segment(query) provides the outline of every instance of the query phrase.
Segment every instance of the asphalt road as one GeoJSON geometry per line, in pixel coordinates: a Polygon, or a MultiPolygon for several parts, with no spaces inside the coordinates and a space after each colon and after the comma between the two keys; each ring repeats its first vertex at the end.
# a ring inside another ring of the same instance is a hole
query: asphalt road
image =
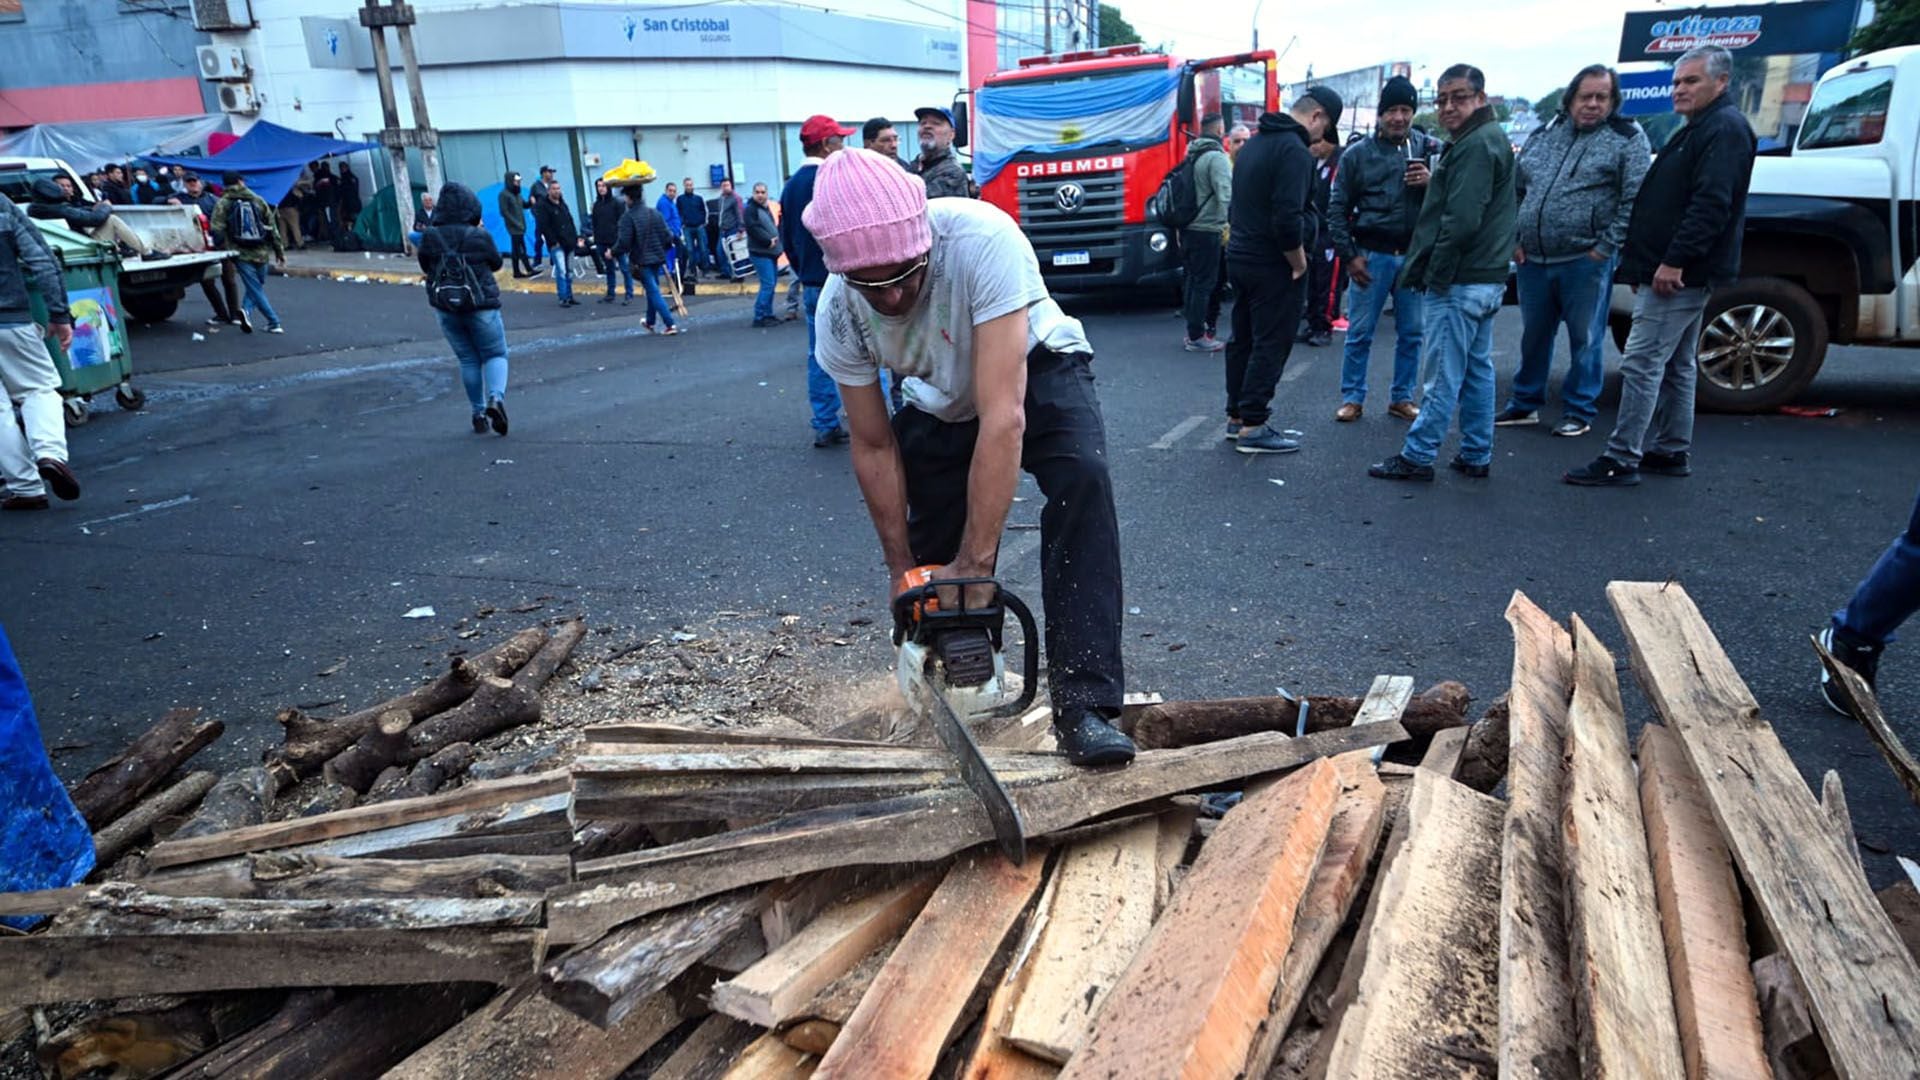
{"type": "MultiPolygon", "coordinates": [[[[0,605],[63,772],[77,776],[171,704],[201,704],[230,723],[215,762],[246,761],[276,736],[271,713],[289,703],[374,700],[441,662],[464,615],[531,602],[588,613],[597,626],[642,634],[698,624],[720,612],[786,613],[842,629],[851,646],[821,672],[823,687],[885,673],[884,572],[843,449],[813,450],[806,429],[802,326],[750,330],[744,298],[697,298],[691,334],[669,339],[639,336],[637,308],[559,309],[545,298],[511,296],[513,435],[473,436],[453,368],[418,291],[396,286],[274,279],[288,335],[189,337],[197,296],[169,328],[136,330],[136,369],[153,401],[137,415],[103,402],[72,442],[86,497],[49,513],[0,519],[0,558],[10,572],[0,605]],[[437,617],[407,621],[402,613],[430,604],[437,617]]],[[[1555,440],[1542,428],[1499,433],[1492,479],[1407,486],[1367,479],[1364,466],[1396,449],[1404,426],[1381,415],[1336,426],[1338,348],[1297,349],[1282,386],[1277,421],[1305,433],[1301,454],[1247,459],[1220,443],[1220,360],[1179,350],[1180,323],[1166,310],[1070,299],[1094,340],[1126,551],[1130,685],[1175,697],[1363,690],[1377,672],[1464,680],[1483,701],[1505,688],[1512,654],[1503,608],[1516,588],[1558,615],[1579,611],[1624,661],[1625,645],[1602,594],[1612,578],[1684,581],[1810,781],[1839,769],[1877,879],[1893,872],[1884,851],[1913,841],[1920,819],[1864,736],[1820,704],[1806,636],[1849,591],[1909,513],[1920,434],[1920,353],[1837,349],[1807,400],[1842,410],[1834,418],[1701,417],[1693,478],[1598,492],[1561,485],[1560,472],[1597,454],[1611,414],[1584,440],[1555,440]]],[[[1037,602],[1037,492],[1026,483],[1003,553],[1003,574],[1037,602]]],[[[1920,746],[1920,663],[1897,647],[1883,668],[1882,693],[1911,744],[1920,746]]],[[[1495,338],[1502,371],[1514,366],[1518,316],[1509,308],[1495,338]]],[[[1636,724],[1650,712],[1628,678],[1628,707],[1636,724]]],[[[1386,362],[1375,365],[1375,404],[1384,402],[1386,362]]]]}

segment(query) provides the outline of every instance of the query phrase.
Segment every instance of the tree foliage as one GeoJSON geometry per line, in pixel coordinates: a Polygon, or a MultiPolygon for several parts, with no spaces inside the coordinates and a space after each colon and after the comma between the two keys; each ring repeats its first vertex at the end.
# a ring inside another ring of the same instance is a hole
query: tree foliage
{"type": "Polygon", "coordinates": [[[1564,97],[1564,88],[1556,88],[1539,98],[1534,104],[1534,111],[1537,116],[1543,117],[1550,117],[1559,111],[1564,97]]]}
{"type": "Polygon", "coordinates": [[[1905,45],[1920,44],[1920,0],[1876,0],[1874,20],[1868,25],[1858,30],[1852,40],[1851,45],[1856,52],[1865,52],[1905,45]]]}
{"type": "Polygon", "coordinates": [[[1103,3],[1098,6],[1098,42],[1101,47],[1130,44],[1144,44],[1143,39],[1139,33],[1123,16],[1117,6],[1103,3]]]}

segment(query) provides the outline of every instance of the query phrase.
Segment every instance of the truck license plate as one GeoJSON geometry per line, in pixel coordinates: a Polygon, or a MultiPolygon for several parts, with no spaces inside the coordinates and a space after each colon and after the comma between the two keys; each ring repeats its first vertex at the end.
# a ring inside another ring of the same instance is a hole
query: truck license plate
{"type": "Polygon", "coordinates": [[[1090,253],[1086,251],[1062,251],[1053,253],[1051,259],[1052,265],[1057,267],[1068,266],[1083,266],[1090,265],[1090,253]]]}

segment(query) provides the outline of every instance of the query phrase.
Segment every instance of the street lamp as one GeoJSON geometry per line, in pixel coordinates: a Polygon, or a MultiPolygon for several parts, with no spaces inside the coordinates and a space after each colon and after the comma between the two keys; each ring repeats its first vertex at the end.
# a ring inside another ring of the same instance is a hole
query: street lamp
{"type": "Polygon", "coordinates": [[[1256,0],[1252,15],[1251,28],[1251,50],[1257,52],[1259,48],[1259,38],[1258,21],[1264,0],[1256,0]]]}

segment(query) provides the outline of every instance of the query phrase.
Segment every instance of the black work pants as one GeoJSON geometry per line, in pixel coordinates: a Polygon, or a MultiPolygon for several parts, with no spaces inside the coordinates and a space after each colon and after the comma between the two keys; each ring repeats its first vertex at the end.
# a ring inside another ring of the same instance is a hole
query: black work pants
{"type": "Polygon", "coordinates": [[[511,271],[517,276],[524,276],[531,273],[533,268],[529,262],[525,233],[509,233],[511,271]]]}
{"type": "Polygon", "coordinates": [[[238,273],[231,258],[221,261],[218,274],[201,278],[200,286],[216,317],[223,322],[231,322],[237,319],[241,308],[238,279],[238,273]],[[216,276],[219,280],[219,288],[215,282],[216,276]]]}
{"type": "MultiPolygon", "coordinates": [[[[1043,606],[1050,695],[1057,719],[1071,724],[1077,709],[1119,710],[1124,691],[1121,639],[1123,604],[1119,538],[1102,420],[1087,354],[1059,354],[1038,346],[1029,356],[1022,469],[1034,476],[1046,500],[1040,519],[1043,606]]],[[[969,477],[979,422],[946,423],[910,405],[895,412],[893,424],[906,475],[909,542],[916,565],[945,565],[957,555],[967,520],[969,477]]]]}
{"type": "Polygon", "coordinates": [[[1271,415],[1271,401],[1293,346],[1302,303],[1305,281],[1293,279],[1291,268],[1283,257],[1266,264],[1229,259],[1228,272],[1235,293],[1231,337],[1224,350],[1226,380],[1227,414],[1251,428],[1266,424],[1271,415]]]}
{"type": "Polygon", "coordinates": [[[1336,283],[1337,259],[1330,251],[1320,250],[1309,255],[1308,285],[1304,301],[1306,329],[1314,334],[1330,333],[1337,308],[1336,283]]]}
{"type": "Polygon", "coordinates": [[[1221,280],[1223,241],[1219,231],[1187,229],[1180,232],[1185,278],[1183,312],[1187,326],[1186,336],[1189,341],[1198,340],[1212,333],[1217,324],[1222,302],[1221,280]]]}

